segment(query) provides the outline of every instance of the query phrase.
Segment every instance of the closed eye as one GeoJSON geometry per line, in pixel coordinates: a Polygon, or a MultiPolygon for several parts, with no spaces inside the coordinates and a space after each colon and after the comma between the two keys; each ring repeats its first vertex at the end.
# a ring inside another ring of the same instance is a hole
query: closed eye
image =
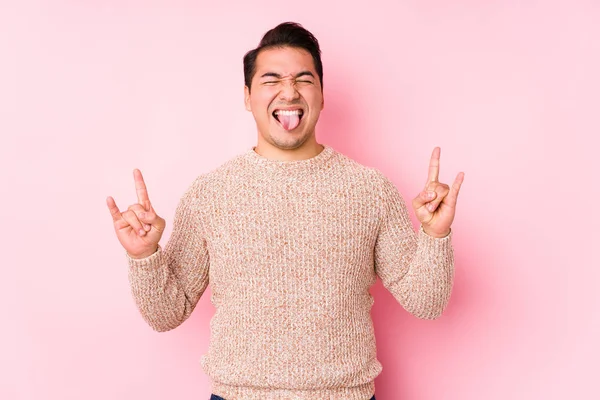
{"type": "MultiPolygon", "coordinates": [[[[266,85],[270,86],[279,84],[283,81],[281,80],[274,80],[272,81],[265,81],[260,84],[265,85],[266,85]]],[[[310,85],[314,84],[314,82],[310,80],[303,80],[299,79],[294,81],[294,84],[310,84],[310,85]]]]}

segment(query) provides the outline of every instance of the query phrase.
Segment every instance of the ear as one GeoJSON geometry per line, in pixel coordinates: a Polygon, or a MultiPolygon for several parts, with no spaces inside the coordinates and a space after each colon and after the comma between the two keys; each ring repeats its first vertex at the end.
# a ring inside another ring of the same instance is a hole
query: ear
{"type": "Polygon", "coordinates": [[[253,111],[251,110],[250,97],[250,88],[249,90],[248,86],[244,86],[244,97],[245,107],[247,111],[253,111]]]}

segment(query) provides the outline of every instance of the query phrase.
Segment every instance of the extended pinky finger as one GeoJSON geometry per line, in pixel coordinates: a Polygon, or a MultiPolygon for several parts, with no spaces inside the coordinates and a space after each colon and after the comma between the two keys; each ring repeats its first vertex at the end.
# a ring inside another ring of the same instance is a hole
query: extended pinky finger
{"type": "Polygon", "coordinates": [[[458,195],[462,184],[464,180],[464,173],[460,172],[457,176],[450,190],[450,192],[447,197],[448,203],[449,205],[454,207],[457,201],[458,195]]]}
{"type": "Polygon", "coordinates": [[[110,195],[106,200],[107,204],[108,207],[114,222],[121,220],[121,214],[119,209],[114,200],[110,195]]]}

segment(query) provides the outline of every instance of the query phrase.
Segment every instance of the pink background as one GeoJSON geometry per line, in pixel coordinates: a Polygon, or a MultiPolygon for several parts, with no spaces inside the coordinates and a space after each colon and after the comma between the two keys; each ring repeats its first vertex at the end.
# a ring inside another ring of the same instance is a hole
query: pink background
{"type": "Polygon", "coordinates": [[[209,321],[214,311],[206,291],[192,317],[174,332],[154,333],[138,314],[129,291],[124,253],[115,237],[104,198],[111,194],[122,209],[135,201],[132,169],[142,169],[155,207],[170,225],[179,197],[197,174],[209,171],[250,146],[257,140],[253,118],[243,107],[242,55],[257,44],[263,33],[281,21],[299,21],[319,38],[323,50],[325,106],[318,128],[318,139],[365,164],[379,168],[395,182],[408,201],[423,187],[431,148],[442,146],[441,179],[449,183],[461,169],[466,175],[454,228],[456,276],[452,299],[442,319],[422,322],[406,313],[378,281],[374,289],[374,317],[382,374],[376,379],[377,399],[597,399],[600,321],[598,240],[599,236],[597,157],[600,99],[600,4],[595,1],[369,1],[354,5],[346,1],[303,0],[299,2],[89,1],[3,1],[0,6],[0,213],[2,257],[0,399],[208,399],[211,387],[198,362],[207,348],[209,321]]]}

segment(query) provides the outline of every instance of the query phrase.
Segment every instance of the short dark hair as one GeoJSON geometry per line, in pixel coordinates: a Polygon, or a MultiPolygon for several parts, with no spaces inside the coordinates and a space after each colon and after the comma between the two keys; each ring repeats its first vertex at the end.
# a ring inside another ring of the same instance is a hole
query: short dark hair
{"type": "Polygon", "coordinates": [[[243,59],[245,84],[250,91],[252,79],[256,71],[256,59],[261,50],[280,47],[290,47],[303,49],[310,53],[313,59],[314,65],[319,78],[322,91],[323,85],[323,68],[321,60],[321,52],[318,41],[314,35],[299,24],[292,22],[285,22],[280,24],[266,33],[261,40],[257,48],[249,51],[245,54],[243,59]]]}

